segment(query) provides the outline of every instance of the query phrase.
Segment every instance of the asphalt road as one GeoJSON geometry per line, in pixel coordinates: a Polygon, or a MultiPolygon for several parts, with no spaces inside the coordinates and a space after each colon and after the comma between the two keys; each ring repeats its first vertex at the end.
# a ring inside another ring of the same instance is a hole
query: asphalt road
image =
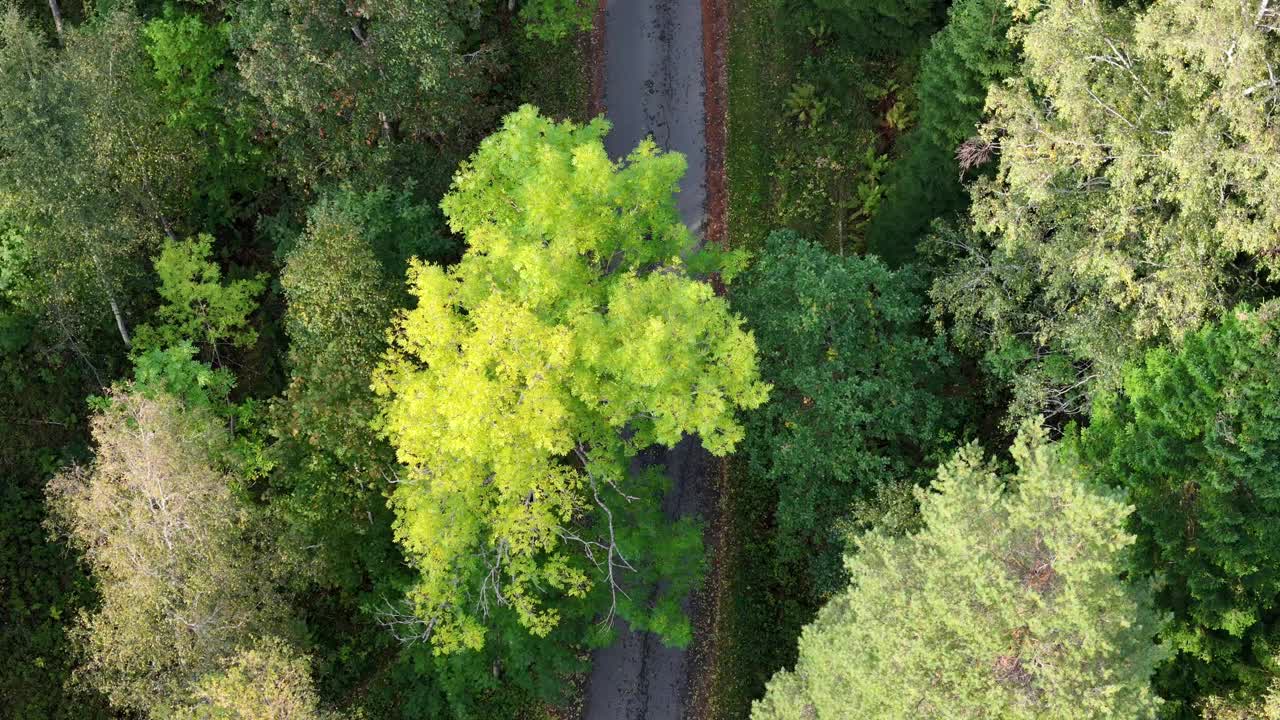
{"type": "MultiPolygon", "coordinates": [[[[604,42],[605,60],[604,104],[614,128],[604,143],[612,156],[623,157],[646,135],[652,135],[659,146],[685,154],[688,166],[677,201],[685,223],[700,233],[705,215],[706,149],[704,131],[702,28],[701,0],[607,0],[604,42]]],[[[654,634],[633,632],[618,619],[619,639],[614,645],[596,652],[585,692],[584,720],[677,720],[686,717],[692,667],[688,651],[665,647],[654,634]]],[[[671,517],[695,514],[705,517],[713,506],[708,479],[708,457],[695,438],[687,438],[672,450],[654,449],[635,460],[636,467],[662,463],[673,483],[664,501],[664,509],[671,517]]]]}
{"type": "Polygon", "coordinates": [[[607,0],[604,39],[605,64],[604,101],[607,117],[614,125],[604,144],[613,157],[626,156],[646,135],[651,135],[660,147],[684,153],[689,166],[677,200],[685,223],[698,230],[704,214],[706,170],[705,116],[703,101],[704,83],[701,0],[607,0]]]}

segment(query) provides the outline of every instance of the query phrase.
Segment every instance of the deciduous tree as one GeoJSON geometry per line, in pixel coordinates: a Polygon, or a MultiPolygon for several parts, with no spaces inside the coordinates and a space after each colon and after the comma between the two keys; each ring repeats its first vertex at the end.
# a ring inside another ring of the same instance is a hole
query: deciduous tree
{"type": "Polygon", "coordinates": [[[201,343],[216,359],[220,343],[244,348],[257,341],[257,331],[248,324],[249,315],[258,307],[255,299],[265,288],[266,274],[223,283],[221,269],[210,260],[213,244],[212,236],[203,234],[184,241],[166,240],[153,263],[160,280],[158,292],[163,301],[155,314],[158,324],[141,326],[138,330],[138,346],[143,349],[169,347],[184,342],[201,343]]]}
{"type": "MultiPolygon", "coordinates": [[[[280,279],[287,303],[285,327],[290,342],[288,387],[272,408],[273,433],[279,438],[272,451],[279,462],[272,482],[276,490],[275,504],[318,551],[326,580],[348,588],[360,586],[369,567],[394,577],[397,566],[384,494],[391,489],[395,460],[392,450],[369,425],[378,412],[369,379],[386,345],[386,330],[403,293],[401,280],[378,260],[374,250],[383,236],[379,229],[405,229],[400,221],[369,217],[338,201],[325,200],[311,210],[305,231],[288,252],[280,279]]],[[[395,232],[389,239],[402,240],[405,236],[395,232]]]]}
{"type": "Polygon", "coordinates": [[[844,587],[845,520],[855,502],[866,502],[898,482],[924,480],[945,442],[958,398],[943,401],[945,370],[952,360],[941,338],[931,337],[925,325],[924,286],[910,271],[891,272],[875,257],[837,257],[786,230],[771,234],[764,251],[734,289],[734,305],[746,318],[759,346],[762,376],[775,388],[770,402],[749,415],[746,454],[752,485],[776,502],[770,525],[774,528],[772,558],[762,557],[793,599],[815,610],[827,596],[844,587]]]}
{"type": "Polygon", "coordinates": [[[77,632],[84,646],[83,675],[119,708],[143,712],[162,709],[182,698],[191,682],[219,668],[224,659],[258,635],[280,630],[287,611],[273,583],[273,567],[261,548],[271,546],[254,512],[232,493],[232,479],[220,468],[230,447],[227,432],[207,410],[185,406],[165,394],[150,395],[123,389],[111,392],[91,424],[97,451],[92,465],[71,468],[49,484],[48,497],[56,524],[83,553],[103,596],[99,609],[80,618],[77,632]]]}
{"type": "Polygon", "coordinates": [[[27,248],[46,276],[42,313],[60,315],[59,322],[76,335],[103,316],[113,320],[125,345],[130,345],[130,297],[140,287],[139,263],[178,219],[190,199],[192,156],[199,145],[166,123],[164,105],[158,101],[140,35],[141,21],[130,10],[110,10],[82,27],[66,30],[64,51],[55,51],[10,5],[0,21],[0,179],[10,196],[5,203],[28,225],[27,248]]]}
{"type": "Polygon", "coordinates": [[[380,422],[406,469],[393,496],[398,538],[422,574],[412,598],[442,651],[482,645],[486,608],[495,603],[513,608],[530,632],[546,635],[558,622],[557,604],[583,599],[599,583],[604,589],[606,618],[616,607],[629,621],[677,641],[689,637],[677,600],[701,567],[698,529],[688,522],[664,523],[658,507],[663,485],[657,473],[628,475],[628,460],[652,444],[673,445],[686,433],[696,433],[713,454],[729,452],[743,436],[734,410],[759,406],[768,390],[757,378],[754,341],[708,284],[691,275],[691,268],[734,270],[721,256],[694,251],[693,237],[680,221],[672,198],[685,167],[682,156],[660,152],[646,139],[621,164],[610,161],[601,141],[609,126],[601,119],[584,126],[548,121],[527,105],[511,115],[460,169],[443,207],[451,228],[470,243],[460,263],[449,269],[418,262],[409,271],[417,306],[395,321],[392,349],[374,377],[376,390],[386,399],[380,422]],[[673,591],[648,609],[650,587],[632,585],[631,579],[655,580],[654,569],[669,573],[673,591]]]}
{"type": "Polygon", "coordinates": [[[266,637],[255,641],[236,653],[222,670],[211,673],[200,680],[191,693],[191,701],[176,714],[177,720],[336,720],[341,716],[323,710],[312,681],[309,660],[277,637],[266,637]]]}
{"type": "Polygon", "coordinates": [[[1123,363],[1148,343],[1177,339],[1256,291],[1276,265],[1275,237],[1280,225],[1280,149],[1273,106],[1280,90],[1272,78],[1280,53],[1275,31],[1277,9],[1267,2],[1157,0],[1144,10],[1095,0],[1026,1],[1014,3],[1018,40],[1023,60],[1016,77],[992,90],[981,142],[1000,155],[996,177],[974,185],[973,230],[943,236],[955,260],[934,290],[939,301],[957,320],[960,337],[995,355],[1021,396],[1015,414],[1077,413],[1085,409],[1093,381],[1116,387],[1123,363]]]}
{"type": "Polygon", "coordinates": [[[453,151],[475,136],[467,121],[486,108],[476,102],[475,71],[488,54],[483,46],[464,58],[463,47],[466,31],[478,14],[475,0],[446,3],[399,0],[374,4],[316,3],[309,0],[251,0],[240,4],[230,33],[245,86],[265,107],[264,123],[279,140],[282,156],[295,179],[310,185],[326,179],[352,179],[368,189],[386,181],[389,167],[420,177],[441,150],[453,151]]]}
{"type": "Polygon", "coordinates": [[[239,80],[229,42],[229,24],[225,21],[209,23],[198,14],[178,12],[169,4],[162,16],[151,19],[141,28],[157,88],[155,100],[166,113],[166,125],[194,139],[198,155],[193,161],[195,213],[199,222],[217,224],[231,222],[266,187],[268,151],[264,144],[254,142],[253,114],[239,80]]]}

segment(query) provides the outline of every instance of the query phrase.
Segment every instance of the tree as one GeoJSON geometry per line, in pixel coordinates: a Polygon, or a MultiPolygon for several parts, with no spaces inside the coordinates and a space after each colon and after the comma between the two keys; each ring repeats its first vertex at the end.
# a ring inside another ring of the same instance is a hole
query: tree
{"type": "Polygon", "coordinates": [[[185,241],[166,240],[154,262],[160,281],[158,292],[164,302],[156,311],[157,326],[144,325],[138,329],[138,347],[143,348],[169,347],[185,341],[203,343],[217,359],[219,345],[225,343],[241,348],[251,346],[257,339],[257,331],[248,325],[248,317],[256,308],[255,297],[265,289],[266,274],[222,284],[220,268],[208,259],[212,251],[213,237],[203,234],[185,241]]]}
{"type": "Polygon", "coordinates": [[[843,587],[844,522],[853,506],[902,481],[924,480],[924,465],[938,454],[953,425],[948,407],[960,399],[942,399],[946,368],[952,360],[940,337],[930,337],[925,327],[923,284],[908,271],[891,272],[875,257],[836,257],[788,231],[772,233],[763,252],[734,290],[734,306],[747,320],[759,346],[762,376],[775,388],[770,402],[750,415],[745,450],[750,476],[776,503],[769,524],[774,530],[770,558],[762,558],[791,596],[809,607],[799,622],[806,622],[824,599],[843,587]]]}
{"type": "MultiPolygon", "coordinates": [[[[482,651],[434,658],[408,636],[399,650],[394,636],[406,611],[400,599],[414,578],[392,536],[393,515],[385,502],[396,476],[395,452],[369,425],[378,412],[369,377],[386,348],[386,331],[395,311],[409,303],[403,279],[408,256],[443,261],[456,258],[456,242],[447,233],[434,207],[413,203],[410,193],[384,190],[365,193],[343,190],[325,195],[309,212],[304,233],[283,243],[284,267],[280,280],[287,304],[284,325],[289,338],[289,381],[284,393],[272,403],[273,460],[271,506],[314,553],[315,584],[327,591],[308,595],[299,612],[355,620],[355,628],[335,629],[321,619],[313,629],[318,657],[341,657],[327,663],[325,680],[355,676],[392,684],[384,691],[400,713],[400,696],[409,691],[440,703],[424,713],[428,717],[484,718],[512,716],[531,696],[557,702],[563,691],[562,678],[583,668],[572,643],[581,638],[583,621],[574,617],[549,638],[531,638],[510,612],[495,618],[482,651]],[[338,654],[351,644],[362,648],[363,655],[338,654]],[[399,652],[400,658],[388,672],[385,657],[399,652]]],[[[372,702],[369,717],[383,717],[393,712],[372,702]]]]}
{"type": "Polygon", "coordinates": [[[1200,717],[1204,720],[1280,720],[1280,681],[1273,681],[1263,696],[1251,698],[1212,696],[1204,699],[1200,705],[1200,717]]]}
{"type": "Polygon", "coordinates": [[[1109,483],[1127,490],[1136,506],[1134,529],[1138,537],[1136,571],[1161,578],[1157,600],[1173,613],[1174,622],[1165,634],[1168,644],[1181,655],[1162,674],[1162,682],[1178,697],[1238,690],[1261,694],[1274,674],[1280,592],[1280,542],[1274,531],[1280,512],[1276,477],[1280,477],[1280,424],[1273,419],[1280,399],[1274,380],[1280,366],[1274,347],[1278,308],[1272,303],[1252,312],[1240,308],[1220,323],[1190,334],[1177,349],[1153,349],[1125,375],[1123,391],[1105,394],[1096,401],[1090,425],[1078,439],[1092,470],[1109,483]]]}
{"type": "Polygon", "coordinates": [[[751,714],[755,720],[865,717],[885,720],[943,716],[951,718],[1154,718],[1159,702],[1149,687],[1150,674],[1166,653],[1152,639],[1161,626],[1146,590],[1120,580],[1133,539],[1124,529],[1128,509],[1119,495],[1095,490],[1074,458],[1046,442],[1043,428],[1027,426],[1012,449],[1018,471],[1004,480],[971,444],[940,468],[932,493],[920,495],[925,528],[911,537],[890,537],[877,531],[865,537],[849,562],[851,588],[831,602],[802,634],[797,668],[777,674],[751,714]]]}
{"type": "Polygon", "coordinates": [[[279,140],[282,158],[288,165],[292,177],[309,186],[327,179],[352,179],[367,189],[384,182],[390,168],[419,178],[441,151],[453,152],[472,138],[467,121],[485,110],[475,99],[475,70],[487,56],[484,47],[464,58],[462,51],[465,31],[477,14],[477,2],[440,3],[399,0],[371,5],[313,2],[309,0],[252,0],[240,4],[230,34],[246,89],[262,103],[265,114],[262,124],[279,140]]]}
{"type": "Polygon", "coordinates": [[[945,4],[936,0],[814,0],[814,5],[833,26],[847,37],[850,44],[868,55],[883,54],[903,54],[907,49],[918,46],[922,38],[927,38],[942,17],[945,4]]]}
{"type": "Polygon", "coordinates": [[[220,469],[230,445],[228,433],[207,410],[184,406],[168,395],[131,392],[127,389],[113,390],[91,422],[97,449],[93,464],[67,470],[48,485],[48,499],[55,524],[82,551],[103,597],[97,611],[80,616],[77,632],[85,654],[84,676],[119,708],[143,712],[160,709],[184,695],[191,681],[217,669],[223,660],[259,634],[280,630],[287,612],[275,589],[273,564],[261,548],[270,548],[269,537],[251,509],[232,492],[233,480],[220,469]]]}
{"type": "Polygon", "coordinates": [[[957,162],[957,150],[978,132],[988,88],[998,84],[1015,71],[1014,48],[1008,37],[1013,15],[1006,0],[960,0],[949,7],[947,24],[932,39],[921,60],[917,83],[918,125],[901,139],[902,154],[889,171],[886,196],[868,230],[868,245],[887,259],[900,261],[911,257],[916,244],[925,236],[933,219],[954,214],[965,208],[969,197],[961,180],[976,173],[980,156],[957,162]]]}
{"type": "Polygon", "coordinates": [[[558,41],[574,33],[590,29],[597,6],[592,0],[524,0],[519,14],[526,24],[526,31],[529,36],[548,41],[558,41]]]}
{"type": "Polygon", "coordinates": [[[375,255],[376,242],[386,237],[400,240],[407,236],[378,230],[400,231],[401,222],[354,211],[341,200],[325,200],[311,210],[305,232],[288,252],[280,279],[287,305],[284,323],[289,339],[289,384],[272,408],[273,433],[279,438],[272,451],[278,462],[273,484],[278,494],[273,501],[325,561],[325,576],[348,588],[360,587],[369,568],[392,574],[398,563],[386,561],[398,555],[390,534],[389,514],[383,495],[394,475],[395,454],[370,426],[378,411],[368,381],[386,345],[385,332],[399,303],[401,281],[375,255]]]}
{"type": "Polygon", "coordinates": [[[709,285],[690,276],[694,269],[734,271],[733,259],[694,250],[693,237],[680,222],[672,196],[685,166],[682,156],[661,153],[646,139],[620,165],[610,161],[601,141],[610,126],[601,119],[584,126],[548,121],[529,105],[510,115],[459,170],[442,206],[452,229],[470,244],[460,263],[448,270],[416,261],[408,274],[417,305],[394,323],[392,347],[375,376],[375,389],[385,400],[379,422],[407,469],[391,498],[398,516],[397,537],[423,576],[411,595],[439,650],[481,646],[489,603],[513,608],[529,631],[544,636],[558,623],[557,603],[574,603],[603,581],[606,621],[616,608],[628,621],[677,641],[689,635],[677,601],[698,573],[701,550],[697,529],[688,521],[664,522],[659,507],[663,479],[654,472],[629,477],[627,460],[647,445],[674,445],[686,433],[697,433],[711,453],[727,453],[743,436],[733,411],[760,405],[768,388],[758,381],[753,340],[709,285]],[[673,590],[648,612],[649,589],[631,587],[624,575],[648,567],[668,571],[673,590]]]}
{"type": "Polygon", "coordinates": [[[1275,236],[1280,220],[1275,189],[1280,167],[1272,105],[1280,88],[1269,79],[1279,50],[1273,29],[1276,9],[1264,2],[1156,0],[1144,11],[1096,0],[1027,1],[1014,6],[1018,42],[1024,60],[1014,79],[993,89],[987,101],[991,112],[974,152],[1000,154],[996,177],[974,183],[971,232],[944,233],[939,242],[954,259],[934,289],[938,301],[956,320],[960,338],[991,357],[1019,394],[1016,414],[1083,412],[1093,386],[1116,387],[1124,363],[1149,344],[1178,339],[1242,299],[1259,294],[1259,282],[1276,267],[1275,236]]]}
{"type": "Polygon", "coordinates": [[[395,311],[409,302],[403,279],[410,257],[420,257],[442,262],[456,258],[457,243],[445,230],[436,208],[414,202],[410,191],[380,189],[364,193],[343,189],[327,194],[309,210],[304,233],[283,243],[284,268],[279,279],[288,305],[283,323],[290,342],[288,357],[289,381],[284,393],[272,406],[272,420],[278,471],[273,481],[278,494],[274,500],[328,560],[329,567],[347,588],[361,584],[363,572],[379,566],[385,574],[398,553],[390,536],[389,512],[383,496],[394,476],[394,451],[369,425],[378,413],[369,378],[386,348],[386,331],[395,311]]]}
{"type": "Polygon", "coordinates": [[[212,673],[199,680],[191,694],[189,705],[178,712],[176,717],[180,720],[335,720],[339,716],[321,710],[318,695],[313,686],[308,659],[298,654],[286,643],[276,637],[267,637],[256,641],[238,652],[221,671],[212,673]]]}
{"type": "Polygon", "coordinates": [[[229,42],[228,22],[207,23],[198,15],[179,12],[167,4],[163,15],[148,21],[142,28],[146,51],[154,68],[154,78],[158,86],[156,102],[167,111],[166,125],[198,139],[200,155],[195,165],[196,214],[201,222],[213,224],[230,223],[241,210],[240,206],[261,192],[266,184],[267,150],[252,139],[256,131],[244,92],[239,85],[229,42]]]}
{"type": "Polygon", "coordinates": [[[43,39],[10,5],[0,23],[0,173],[8,207],[30,228],[26,247],[45,276],[39,314],[53,316],[68,336],[77,337],[104,316],[113,320],[125,346],[130,344],[128,299],[140,284],[140,261],[176,223],[190,201],[192,156],[200,144],[166,124],[163,105],[158,102],[140,35],[141,22],[130,10],[107,11],[85,26],[66,30],[62,53],[47,47],[43,39]]]}

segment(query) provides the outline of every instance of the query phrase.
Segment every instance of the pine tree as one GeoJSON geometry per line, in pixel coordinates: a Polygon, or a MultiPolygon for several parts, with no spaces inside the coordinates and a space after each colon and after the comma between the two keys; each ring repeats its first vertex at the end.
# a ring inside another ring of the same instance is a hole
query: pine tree
{"type": "Polygon", "coordinates": [[[1102,494],[1091,485],[1074,458],[1046,442],[1043,428],[1027,426],[1012,449],[1018,472],[1002,479],[971,444],[940,468],[934,490],[921,499],[925,528],[914,536],[894,538],[877,532],[866,536],[850,561],[851,587],[828,605],[802,635],[797,668],[777,674],[753,710],[753,720],[824,720],[842,718],[905,720],[923,717],[1079,720],[1154,718],[1159,702],[1150,689],[1150,676],[1165,652],[1152,641],[1160,625],[1146,590],[1120,580],[1133,539],[1123,528],[1129,509],[1118,494],[1102,494]]]}

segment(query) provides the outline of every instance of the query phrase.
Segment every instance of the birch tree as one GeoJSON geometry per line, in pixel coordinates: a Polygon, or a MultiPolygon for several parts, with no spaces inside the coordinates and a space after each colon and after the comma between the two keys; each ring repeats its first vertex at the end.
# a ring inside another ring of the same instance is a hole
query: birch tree
{"type": "Polygon", "coordinates": [[[96,451],[92,464],[70,468],[49,483],[48,494],[55,527],[82,551],[103,597],[98,610],[80,616],[75,631],[84,653],[81,675],[120,708],[143,712],[159,710],[183,697],[191,683],[217,669],[236,649],[261,634],[282,630],[287,608],[274,588],[272,564],[261,549],[271,545],[257,516],[232,491],[233,479],[222,470],[220,457],[230,449],[228,433],[206,409],[183,406],[169,395],[152,396],[123,389],[112,392],[91,422],[96,451]]]}
{"type": "Polygon", "coordinates": [[[148,57],[141,43],[141,21],[129,10],[113,10],[87,25],[65,30],[63,51],[49,48],[40,34],[11,5],[0,19],[0,179],[11,196],[6,204],[33,229],[26,238],[29,251],[46,275],[43,313],[69,316],[68,326],[81,327],[109,317],[126,347],[131,345],[130,297],[140,281],[141,261],[174,228],[189,196],[194,142],[166,125],[164,111],[148,78],[148,57]]]}

